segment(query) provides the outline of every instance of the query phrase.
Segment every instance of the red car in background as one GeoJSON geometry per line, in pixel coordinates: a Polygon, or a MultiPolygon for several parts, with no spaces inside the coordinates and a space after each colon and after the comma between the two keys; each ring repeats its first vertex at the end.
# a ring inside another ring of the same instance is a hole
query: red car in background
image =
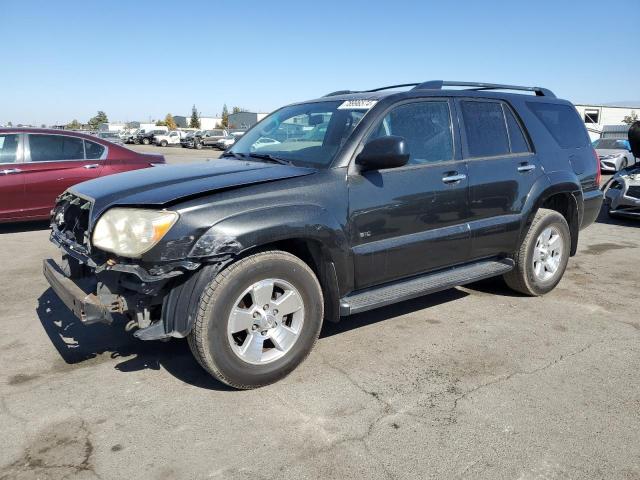
{"type": "Polygon", "coordinates": [[[142,154],[105,140],[90,135],[60,130],[16,128],[2,128],[0,132],[0,222],[47,219],[57,196],[70,186],[94,178],[126,171],[145,168],[166,162],[162,155],[142,154]]]}

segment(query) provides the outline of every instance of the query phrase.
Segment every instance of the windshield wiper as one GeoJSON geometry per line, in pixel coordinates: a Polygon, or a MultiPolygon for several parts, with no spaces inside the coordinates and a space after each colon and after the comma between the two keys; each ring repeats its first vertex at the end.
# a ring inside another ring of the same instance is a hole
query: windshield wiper
{"type": "Polygon", "coordinates": [[[257,153],[253,152],[248,154],[249,157],[265,160],[284,165],[292,165],[292,162],[288,160],[274,156],[270,154],[264,153],[257,153]]]}
{"type": "Polygon", "coordinates": [[[243,160],[245,156],[242,154],[237,153],[232,151],[225,151],[221,156],[221,158],[231,157],[243,160]]]}

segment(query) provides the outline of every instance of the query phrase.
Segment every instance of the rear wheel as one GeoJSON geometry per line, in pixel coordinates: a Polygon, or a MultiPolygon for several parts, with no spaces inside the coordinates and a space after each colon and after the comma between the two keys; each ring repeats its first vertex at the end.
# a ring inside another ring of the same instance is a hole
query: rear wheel
{"type": "Polygon", "coordinates": [[[509,287],[526,295],[537,296],[545,294],[552,290],[562,278],[568,262],[571,240],[569,227],[564,217],[554,210],[540,209],[536,214],[527,234],[514,257],[515,263],[515,268],[503,276],[509,287]]]}
{"type": "Polygon", "coordinates": [[[149,145],[150,141],[148,138],[144,138],[143,137],[142,142],[144,145],[149,145]]]}
{"type": "Polygon", "coordinates": [[[235,263],[212,279],[202,294],[194,326],[188,337],[190,347],[198,362],[215,378],[235,388],[246,389],[264,386],[285,377],[307,357],[318,338],[323,319],[323,298],[319,283],[313,272],[302,260],[288,253],[279,251],[270,251],[252,255],[235,263]]]}

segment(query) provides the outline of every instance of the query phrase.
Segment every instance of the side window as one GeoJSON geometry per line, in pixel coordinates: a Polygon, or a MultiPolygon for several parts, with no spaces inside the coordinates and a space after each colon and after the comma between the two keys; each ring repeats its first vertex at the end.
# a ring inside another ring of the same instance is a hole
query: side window
{"type": "Polygon", "coordinates": [[[391,135],[403,137],[407,143],[411,155],[408,164],[413,165],[425,164],[453,160],[453,143],[449,103],[445,101],[430,101],[401,105],[391,110],[374,130],[369,140],[391,135]]]}
{"type": "Polygon", "coordinates": [[[474,101],[462,101],[460,102],[466,137],[466,145],[469,156],[474,157],[488,157],[510,154],[509,140],[506,128],[502,105],[496,102],[474,101]]]}
{"type": "Polygon", "coordinates": [[[105,147],[97,143],[85,140],[86,159],[100,159],[105,151],[105,147]]]}
{"type": "Polygon", "coordinates": [[[543,124],[559,145],[563,148],[580,148],[585,146],[590,143],[588,135],[580,117],[575,109],[567,105],[538,102],[527,102],[528,107],[543,124]]]}
{"type": "Polygon", "coordinates": [[[523,153],[530,152],[530,149],[522,128],[510,108],[505,105],[503,105],[505,116],[507,123],[509,134],[511,150],[512,153],[523,153]]]}
{"type": "Polygon", "coordinates": [[[4,134],[0,136],[0,163],[13,163],[17,161],[18,135],[16,134],[4,134]]]}
{"type": "Polygon", "coordinates": [[[31,161],[48,161],[71,160],[83,160],[84,156],[83,139],[64,135],[51,135],[29,134],[29,142],[31,157],[31,161]]]}

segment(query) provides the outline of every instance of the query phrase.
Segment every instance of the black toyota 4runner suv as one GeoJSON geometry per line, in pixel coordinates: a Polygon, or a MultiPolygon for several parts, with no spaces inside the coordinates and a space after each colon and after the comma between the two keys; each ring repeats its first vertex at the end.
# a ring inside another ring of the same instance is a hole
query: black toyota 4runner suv
{"type": "Polygon", "coordinates": [[[52,240],[62,251],[62,264],[45,259],[44,273],[54,291],[83,323],[122,321],[142,341],[186,336],[192,351],[201,366],[220,381],[237,388],[255,388],[283,378],[307,357],[318,337],[323,320],[335,322],[342,317],[493,276],[503,276],[509,286],[527,295],[543,295],[555,287],[564,273],[569,257],[575,254],[580,230],[593,222],[601,207],[599,162],[574,106],[543,88],[460,82],[433,81],[358,92],[344,91],[278,109],[246,133],[219,161],[187,165],[159,167],[101,178],[76,185],[60,196],[52,213],[52,240]]]}

